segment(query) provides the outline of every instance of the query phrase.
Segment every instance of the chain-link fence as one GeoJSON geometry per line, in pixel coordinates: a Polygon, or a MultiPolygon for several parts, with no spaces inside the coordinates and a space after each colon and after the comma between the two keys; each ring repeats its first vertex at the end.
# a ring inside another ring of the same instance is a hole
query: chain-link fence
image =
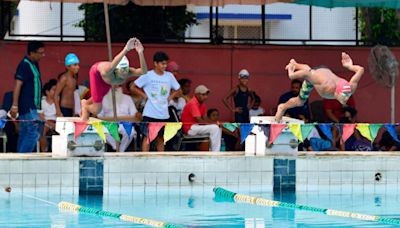
{"type": "MultiPolygon", "coordinates": [[[[112,35],[119,35],[113,41],[119,42],[133,33],[145,42],[204,43],[222,44],[227,43],[256,44],[277,44],[312,45],[316,44],[339,45],[356,45],[360,44],[359,20],[356,8],[337,8],[331,9],[301,5],[279,3],[261,6],[231,5],[223,7],[205,7],[189,6],[184,9],[191,14],[186,14],[184,20],[174,19],[169,10],[162,8],[158,11],[147,8],[137,8],[138,11],[132,11],[132,20],[127,20],[123,18],[124,13],[121,9],[129,6],[110,6],[110,16],[112,35]],[[145,21],[141,21],[134,17],[140,10],[146,10],[145,21]],[[121,27],[118,22],[128,27],[127,31],[120,31],[116,28],[121,27]],[[187,22],[189,16],[192,16],[195,23],[187,22]],[[148,27],[161,26],[152,30],[148,27]],[[161,20],[167,22],[163,24],[158,22],[161,20]],[[170,31],[179,30],[174,33],[170,31]]],[[[104,16],[101,3],[97,9],[89,8],[78,10],[80,4],[25,1],[21,1],[14,16],[9,18],[1,17],[3,25],[8,19],[9,27],[3,39],[35,39],[64,41],[68,40],[91,41],[105,41],[104,22],[104,16]]]]}

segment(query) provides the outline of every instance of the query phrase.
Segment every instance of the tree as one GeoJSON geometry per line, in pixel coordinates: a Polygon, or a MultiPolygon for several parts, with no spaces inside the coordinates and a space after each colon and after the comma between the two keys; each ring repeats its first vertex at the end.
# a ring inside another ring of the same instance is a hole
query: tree
{"type": "Polygon", "coordinates": [[[10,29],[10,25],[9,27],[13,14],[14,16],[17,8],[17,2],[3,1],[2,1],[0,0],[0,38],[1,40],[10,29]]]}
{"type": "Polygon", "coordinates": [[[361,36],[363,41],[368,45],[381,44],[389,46],[394,46],[400,44],[400,23],[399,19],[400,11],[394,9],[376,8],[361,8],[360,18],[360,22],[361,36]]]}
{"type": "MultiPolygon", "coordinates": [[[[109,8],[110,22],[111,38],[113,42],[124,42],[131,37],[137,37],[145,42],[165,42],[169,40],[176,41],[182,40],[186,29],[192,25],[197,24],[195,14],[186,10],[186,6],[172,7],[160,7],[138,6],[131,2],[124,6],[112,6],[109,8]]],[[[85,19],[79,22],[77,26],[83,27],[88,41],[106,41],[105,30],[103,4],[83,4],[78,8],[85,11],[85,19]]]]}

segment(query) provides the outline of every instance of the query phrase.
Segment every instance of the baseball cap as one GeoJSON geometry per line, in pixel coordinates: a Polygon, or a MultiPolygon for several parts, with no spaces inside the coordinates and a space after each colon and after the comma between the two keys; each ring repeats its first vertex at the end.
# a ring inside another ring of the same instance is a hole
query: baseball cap
{"type": "Polygon", "coordinates": [[[351,88],[351,84],[345,80],[339,80],[336,85],[336,93],[345,95],[346,93],[346,95],[351,93],[352,89],[351,88]]]}
{"type": "Polygon", "coordinates": [[[127,57],[125,56],[123,56],[123,57],[120,61],[116,67],[118,69],[125,68],[129,67],[129,61],[127,57]]]}
{"type": "Polygon", "coordinates": [[[66,55],[65,60],[65,66],[69,66],[75,64],[79,64],[79,60],[76,54],[72,53],[70,53],[66,55]]]}
{"type": "Polygon", "coordinates": [[[194,93],[197,94],[204,94],[210,92],[210,90],[204,85],[200,85],[196,87],[194,93]]]}
{"type": "Polygon", "coordinates": [[[179,70],[179,65],[174,61],[170,61],[167,66],[167,69],[165,69],[169,72],[174,72],[179,70]]]}
{"type": "Polygon", "coordinates": [[[245,69],[242,69],[239,73],[239,78],[248,77],[250,76],[249,72],[245,69]]]}

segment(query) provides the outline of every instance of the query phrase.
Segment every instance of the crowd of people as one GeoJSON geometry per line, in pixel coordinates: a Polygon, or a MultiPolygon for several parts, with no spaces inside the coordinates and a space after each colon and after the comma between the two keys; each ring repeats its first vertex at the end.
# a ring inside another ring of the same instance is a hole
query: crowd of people
{"type": "MultiPolygon", "coordinates": [[[[238,84],[221,100],[227,109],[235,115],[235,123],[226,123],[219,119],[219,109],[207,108],[205,102],[212,91],[205,85],[196,85],[192,91],[191,79],[179,77],[180,67],[175,61],[171,61],[165,52],[156,52],[153,57],[152,69],[148,71],[144,56],[144,48],[138,39],[132,37],[112,61],[94,63],[89,72],[90,86],[87,80],[79,85],[78,78],[80,60],[76,54],[70,52],[65,58],[65,70],[56,79],[52,79],[42,85],[39,63],[45,54],[45,48],[42,42],[32,41],[28,43],[27,54],[18,65],[15,76],[15,86],[13,91],[5,94],[3,105],[3,118],[23,120],[18,122],[8,121],[5,130],[9,138],[19,138],[8,142],[7,151],[32,152],[36,150],[37,142],[40,142],[40,151],[50,151],[48,136],[55,134],[56,117],[69,117],[80,116],[84,122],[91,116],[107,121],[114,121],[111,86],[115,86],[116,112],[119,121],[154,123],[165,122],[183,122],[183,134],[191,136],[205,135],[209,137],[209,151],[239,151],[243,150],[238,123],[249,123],[251,116],[277,115],[277,121],[283,115],[302,120],[307,123],[317,120],[334,123],[357,123],[356,105],[352,95],[358,82],[352,79],[349,84],[335,78],[336,88],[331,95],[316,82],[310,83],[317,74],[331,74],[323,67],[312,69],[304,64],[299,64],[292,59],[287,67],[291,82],[289,91],[281,95],[276,107],[264,109],[259,95],[249,87],[250,72],[243,68],[238,74],[238,84]],[[324,114],[319,119],[313,111],[313,103],[309,104],[308,97],[313,85],[320,94],[328,94],[322,100],[324,114]],[[140,68],[132,68],[126,55],[130,50],[136,50],[140,60],[140,68]],[[176,113],[176,117],[171,115],[171,111],[176,113]],[[123,90],[125,84],[127,95],[123,90]],[[309,75],[310,79],[303,75],[309,75]]],[[[317,151],[328,150],[344,150],[348,151],[359,150],[400,150],[400,145],[386,132],[381,132],[381,137],[372,144],[357,131],[345,142],[341,142],[339,128],[332,128],[332,140],[327,138],[317,126],[305,141],[299,145],[299,150],[317,151]]],[[[106,140],[111,150],[118,151],[136,150],[141,151],[157,150],[164,152],[165,148],[163,127],[151,144],[150,142],[148,125],[144,124],[138,126],[128,135],[121,123],[117,132],[122,136],[119,144],[110,134],[106,134],[106,140]]],[[[343,66],[355,72],[354,78],[359,79],[362,68],[349,62],[347,54],[342,57],[343,66]]]]}

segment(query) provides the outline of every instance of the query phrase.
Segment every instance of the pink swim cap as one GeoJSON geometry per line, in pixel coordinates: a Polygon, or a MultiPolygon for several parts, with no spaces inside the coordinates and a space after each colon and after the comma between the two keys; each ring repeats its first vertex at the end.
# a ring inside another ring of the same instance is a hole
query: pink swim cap
{"type": "Polygon", "coordinates": [[[169,72],[174,72],[179,70],[179,65],[174,61],[170,61],[167,66],[167,69],[165,69],[169,72]]]}
{"type": "Polygon", "coordinates": [[[336,87],[336,93],[340,94],[341,93],[351,93],[352,89],[351,88],[351,84],[345,80],[339,80],[339,82],[337,82],[336,87]]]}

